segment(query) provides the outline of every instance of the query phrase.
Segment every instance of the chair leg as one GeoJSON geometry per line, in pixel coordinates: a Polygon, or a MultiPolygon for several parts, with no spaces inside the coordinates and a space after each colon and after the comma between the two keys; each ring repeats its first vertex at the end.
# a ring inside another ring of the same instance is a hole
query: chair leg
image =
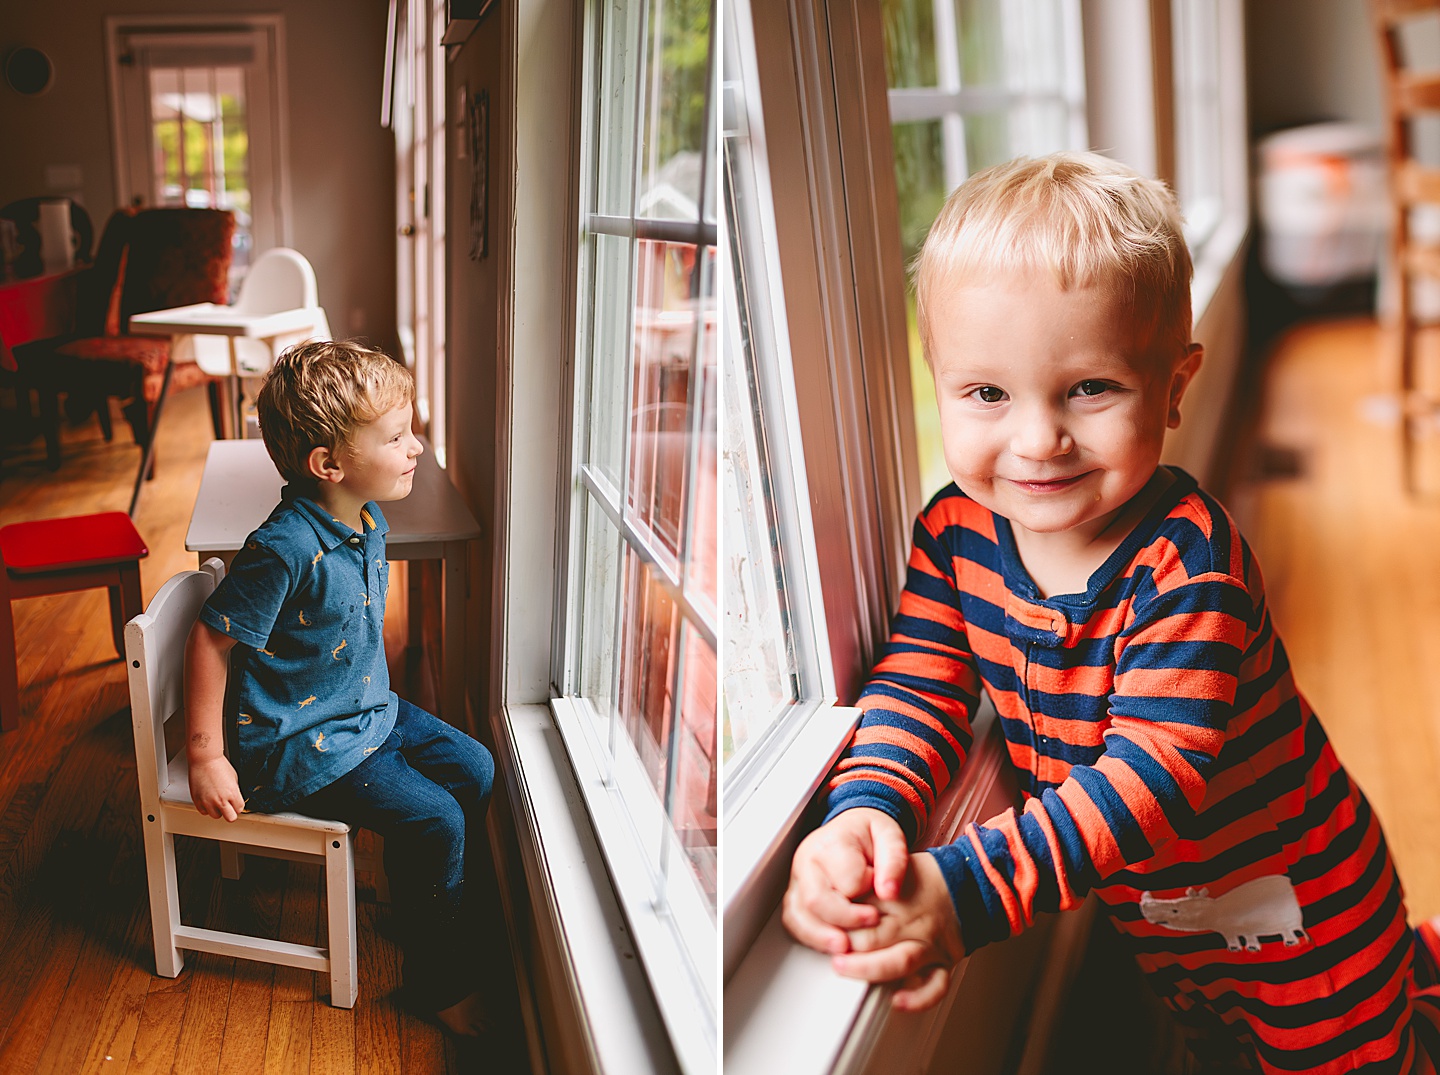
{"type": "Polygon", "coordinates": [[[221,397],[221,383],[215,379],[211,379],[207,384],[207,393],[214,437],[216,441],[225,439],[223,416],[224,404],[221,397]]]}
{"type": "Polygon", "coordinates": [[[122,659],[125,653],[124,644],[124,627],[127,622],[144,611],[138,560],[121,566],[119,570],[119,583],[109,588],[112,630],[118,653],[122,659]]]}
{"type": "Polygon", "coordinates": [[[163,830],[160,818],[155,815],[145,815],[143,824],[148,884],[154,940],[157,975],[172,978],[178,976],[184,965],[184,955],[174,942],[174,930],[181,923],[178,899],[178,890],[173,835],[163,830]]]}
{"type": "Polygon", "coordinates": [[[113,442],[113,422],[110,407],[110,397],[102,395],[96,403],[95,412],[98,418],[104,440],[108,443],[113,442]]]}
{"type": "Polygon", "coordinates": [[[220,842],[219,849],[221,868],[221,876],[226,879],[237,880],[241,878],[244,868],[244,857],[235,844],[226,842],[220,842]]]}
{"type": "Polygon", "coordinates": [[[39,389],[39,418],[46,447],[47,464],[51,470],[58,470],[61,462],[60,435],[60,422],[58,392],[52,383],[43,383],[39,389]]]}
{"type": "Polygon", "coordinates": [[[327,942],[329,955],[332,1005],[341,1008],[353,1008],[358,995],[358,966],[354,868],[354,832],[342,835],[336,833],[328,839],[325,851],[326,863],[327,942]]]}
{"type": "Polygon", "coordinates": [[[19,722],[18,679],[18,656],[14,631],[13,615],[9,591],[4,576],[4,567],[0,565],[0,731],[9,731],[15,729],[19,722]]]}

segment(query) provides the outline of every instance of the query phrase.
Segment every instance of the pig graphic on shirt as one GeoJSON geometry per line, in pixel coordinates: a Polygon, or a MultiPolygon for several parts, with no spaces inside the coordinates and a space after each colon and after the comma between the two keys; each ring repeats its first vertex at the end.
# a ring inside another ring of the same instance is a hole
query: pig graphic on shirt
{"type": "Polygon", "coordinates": [[[1280,935],[1286,947],[1292,947],[1310,939],[1303,928],[1302,912],[1289,877],[1279,875],[1256,878],[1218,897],[1209,897],[1207,888],[1189,888],[1184,896],[1171,899],[1156,898],[1151,892],[1142,892],[1139,905],[1146,921],[1178,931],[1191,932],[1213,931],[1223,935],[1230,950],[1260,951],[1259,936],[1280,935]]]}

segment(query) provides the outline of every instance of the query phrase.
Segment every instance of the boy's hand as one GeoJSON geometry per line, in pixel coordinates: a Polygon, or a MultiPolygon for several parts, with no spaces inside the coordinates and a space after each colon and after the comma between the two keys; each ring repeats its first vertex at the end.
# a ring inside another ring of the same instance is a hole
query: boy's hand
{"type": "Polygon", "coordinates": [[[884,812],[870,808],[849,809],[805,837],[794,855],[789,886],[784,898],[782,920],[793,936],[806,946],[832,954],[851,950],[847,931],[876,926],[882,913],[870,904],[854,902],[873,896],[885,901],[899,898],[910,860],[903,831],[898,823],[884,812]]]}
{"type": "Polygon", "coordinates": [[[241,795],[235,770],[227,758],[222,755],[199,763],[191,761],[189,771],[189,783],[192,800],[198,811],[207,816],[233,822],[244,809],[244,801],[241,795]]]}
{"type": "Polygon", "coordinates": [[[832,962],[836,971],[843,976],[875,982],[898,982],[901,986],[891,999],[894,1007],[904,1010],[922,1010],[938,1003],[948,990],[952,968],[964,957],[965,952],[951,896],[938,863],[929,853],[912,854],[905,884],[897,899],[875,898],[871,901],[881,914],[877,925],[849,930],[849,954],[834,955],[832,962]]]}

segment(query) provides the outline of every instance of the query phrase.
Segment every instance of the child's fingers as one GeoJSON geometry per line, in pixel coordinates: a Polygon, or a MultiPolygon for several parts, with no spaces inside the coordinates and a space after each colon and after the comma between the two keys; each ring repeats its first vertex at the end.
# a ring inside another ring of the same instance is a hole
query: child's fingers
{"type": "Polygon", "coordinates": [[[934,950],[929,946],[913,940],[905,940],[894,945],[871,952],[840,954],[832,957],[832,966],[840,976],[874,982],[891,982],[906,978],[935,961],[934,950]]]}
{"type": "Polygon", "coordinates": [[[920,973],[906,980],[902,987],[892,997],[892,1006],[899,1010],[918,1011],[928,1009],[941,1001],[948,989],[951,976],[950,968],[937,965],[925,969],[920,973]]]}
{"type": "Polygon", "coordinates": [[[793,887],[786,895],[782,906],[782,922],[794,937],[803,944],[822,952],[841,953],[848,950],[847,929],[873,925],[878,915],[877,909],[864,905],[852,904],[833,890],[810,893],[793,887]]]}
{"type": "Polygon", "coordinates": [[[903,831],[898,824],[888,817],[882,815],[884,821],[878,820],[871,825],[871,838],[873,845],[873,890],[882,899],[894,899],[899,897],[909,865],[910,856],[903,831]]]}

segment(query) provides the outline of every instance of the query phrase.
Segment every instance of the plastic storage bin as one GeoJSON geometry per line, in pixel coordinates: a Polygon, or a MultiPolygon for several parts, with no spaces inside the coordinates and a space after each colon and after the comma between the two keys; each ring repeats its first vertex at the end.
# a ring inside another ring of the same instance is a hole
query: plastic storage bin
{"type": "Polygon", "coordinates": [[[1258,212],[1261,231],[1261,264],[1272,278],[1283,285],[1301,288],[1324,288],[1377,275],[1387,227],[1387,189],[1381,138],[1377,132],[1357,124],[1321,123],[1281,131],[1259,140],[1258,212]]]}

